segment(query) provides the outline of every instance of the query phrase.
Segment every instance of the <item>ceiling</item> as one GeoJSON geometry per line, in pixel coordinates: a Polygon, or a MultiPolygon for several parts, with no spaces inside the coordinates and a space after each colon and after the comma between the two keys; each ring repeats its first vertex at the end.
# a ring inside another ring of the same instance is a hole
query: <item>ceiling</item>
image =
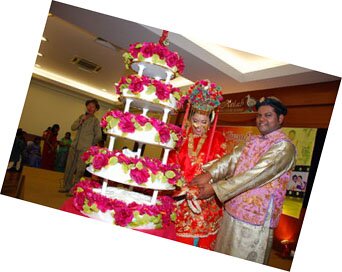
{"type": "MultiPolygon", "coordinates": [[[[112,102],[118,100],[113,91],[114,85],[123,76],[134,73],[133,71],[125,68],[122,55],[130,44],[137,42],[158,42],[163,30],[136,23],[57,2],[52,2],[43,35],[48,41],[42,41],[39,50],[42,56],[37,56],[33,77],[61,86],[73,92],[86,93],[107,102],[112,102]],[[80,69],[72,61],[76,56],[94,63],[101,67],[98,72],[91,72],[80,69]]],[[[185,67],[183,75],[189,81],[185,83],[178,78],[170,82],[178,87],[187,86],[198,79],[209,79],[221,86],[224,94],[254,91],[258,90],[339,80],[340,78],[334,76],[292,65],[279,62],[223,46],[211,44],[173,33],[170,30],[168,37],[170,50],[178,52],[184,61],[185,67]],[[216,56],[218,52],[223,53],[223,58],[216,56]]]]}

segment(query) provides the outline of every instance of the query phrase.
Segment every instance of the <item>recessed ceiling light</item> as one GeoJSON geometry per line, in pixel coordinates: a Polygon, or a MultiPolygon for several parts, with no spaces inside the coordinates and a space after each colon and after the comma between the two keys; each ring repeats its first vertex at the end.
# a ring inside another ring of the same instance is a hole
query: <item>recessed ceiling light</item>
{"type": "Polygon", "coordinates": [[[48,41],[47,38],[46,39],[43,35],[41,38],[41,41],[47,42],[48,41]]]}
{"type": "Polygon", "coordinates": [[[40,57],[43,57],[43,54],[39,52],[38,53],[37,55],[40,57]]]}

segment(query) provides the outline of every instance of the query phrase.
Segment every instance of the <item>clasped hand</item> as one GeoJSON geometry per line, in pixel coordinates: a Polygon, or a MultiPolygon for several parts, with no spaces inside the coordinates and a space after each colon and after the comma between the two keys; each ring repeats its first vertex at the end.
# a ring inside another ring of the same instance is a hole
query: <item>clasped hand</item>
{"type": "Polygon", "coordinates": [[[212,186],[209,182],[211,180],[211,176],[209,173],[205,173],[200,175],[199,175],[192,179],[192,180],[190,183],[190,187],[198,187],[198,191],[199,191],[198,195],[198,199],[206,199],[211,197],[211,196],[215,195],[215,192],[212,186]]]}

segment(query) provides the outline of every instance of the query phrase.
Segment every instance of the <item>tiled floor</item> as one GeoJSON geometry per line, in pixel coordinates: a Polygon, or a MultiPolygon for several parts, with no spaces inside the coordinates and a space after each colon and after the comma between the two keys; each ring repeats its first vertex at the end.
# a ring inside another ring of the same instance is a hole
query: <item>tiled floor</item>
{"type": "MultiPolygon", "coordinates": [[[[19,197],[24,200],[53,208],[59,209],[67,198],[65,194],[57,192],[61,185],[62,180],[63,176],[63,173],[28,167],[24,166],[22,173],[8,172],[5,178],[8,179],[4,181],[4,188],[6,184],[13,184],[13,180],[19,179],[20,175],[24,175],[25,179],[22,190],[19,197]]],[[[287,258],[282,258],[278,252],[274,250],[272,250],[270,258],[268,265],[277,268],[289,271],[291,267],[292,260],[287,258]]],[[[15,187],[12,187],[12,189],[7,189],[7,191],[2,191],[2,193],[7,195],[14,196],[15,187]]]]}

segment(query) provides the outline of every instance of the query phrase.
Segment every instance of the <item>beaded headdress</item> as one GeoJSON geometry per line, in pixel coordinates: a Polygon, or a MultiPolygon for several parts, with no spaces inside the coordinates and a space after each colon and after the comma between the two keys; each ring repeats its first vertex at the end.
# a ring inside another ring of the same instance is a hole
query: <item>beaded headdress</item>
{"type": "Polygon", "coordinates": [[[189,102],[193,109],[209,113],[213,110],[218,107],[223,99],[221,89],[221,87],[216,85],[216,83],[213,83],[208,80],[201,80],[195,82],[189,89],[188,93],[189,97],[189,102]]]}

